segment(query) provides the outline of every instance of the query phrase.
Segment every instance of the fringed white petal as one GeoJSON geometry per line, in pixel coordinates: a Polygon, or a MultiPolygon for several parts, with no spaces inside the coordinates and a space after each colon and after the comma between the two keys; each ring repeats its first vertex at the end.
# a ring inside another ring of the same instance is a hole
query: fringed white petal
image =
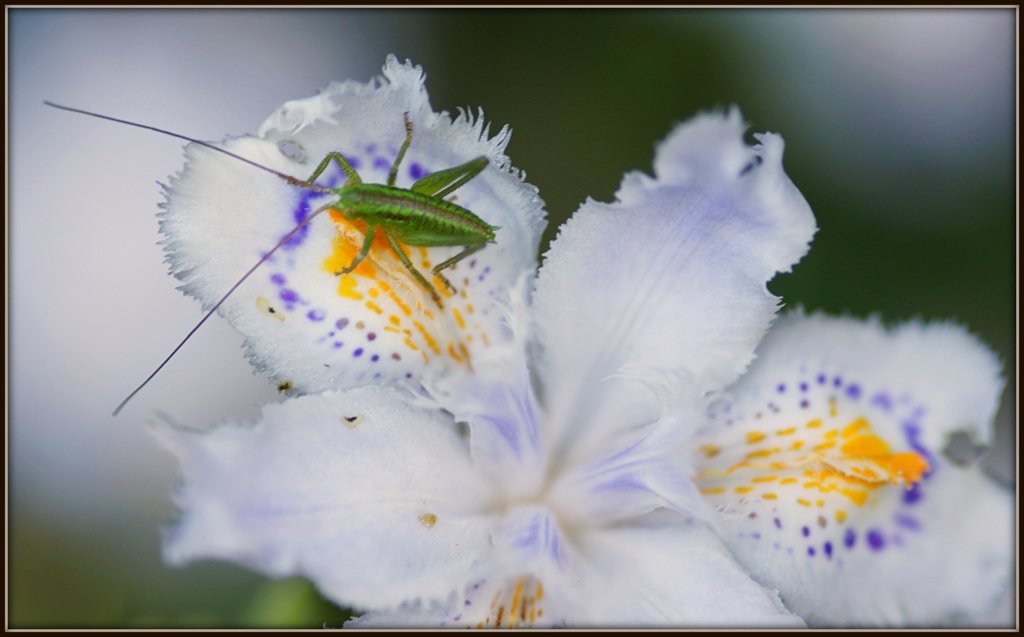
{"type": "Polygon", "coordinates": [[[627,174],[613,204],[587,201],[563,228],[545,258],[537,283],[535,306],[540,352],[538,371],[544,382],[544,399],[557,440],[574,442],[651,422],[658,415],[644,388],[614,377],[625,364],[671,369],[683,367],[691,373],[700,392],[717,389],[736,378],[752,358],[753,351],[774,316],[778,300],[767,292],[766,283],[778,272],[786,272],[805,252],[816,227],[810,209],[782,170],[782,140],[773,134],[760,136],[761,145],[752,148],[743,144],[743,124],[737,110],[725,114],[702,115],[680,126],[657,148],[654,179],[638,173],[627,174]]]}
{"type": "MultiPolygon", "coordinates": [[[[491,164],[453,194],[458,204],[499,229],[494,242],[444,272],[457,292],[448,291],[438,279],[432,282],[444,298],[442,308],[393,253],[380,231],[367,259],[351,274],[335,274],[351,264],[362,243],[365,226],[326,211],[296,233],[225,302],[219,312],[246,337],[246,350],[256,369],[302,393],[416,379],[427,369],[469,368],[474,355],[507,337],[492,302],[535,265],[538,241],[545,222],[540,200],[503,153],[509,134],[507,127],[491,138],[482,119],[462,114],[455,118],[431,111],[420,68],[389,58],[382,77],[368,84],[349,82],[330,84],[315,97],[289,102],[269,117],[256,136],[225,140],[223,148],[275,170],[305,181],[328,153],[341,152],[366,183],[385,183],[406,133],[403,117],[407,114],[413,129],[412,142],[397,175],[396,187],[408,188],[421,176],[485,155],[491,164]]],[[[208,309],[305,217],[332,201],[332,196],[304,189],[205,147],[189,146],[187,167],[170,183],[162,223],[168,259],[185,292],[201,300],[208,309]]],[[[414,267],[429,275],[430,267],[462,251],[460,247],[408,248],[414,267]]],[[[322,187],[341,188],[348,178],[334,162],[315,182],[322,187]]]]}
{"type": "Polygon", "coordinates": [[[467,571],[488,554],[496,521],[491,515],[492,490],[473,469],[465,441],[457,433],[453,421],[440,412],[408,406],[394,390],[370,387],[303,397],[265,407],[262,420],[254,425],[225,424],[203,433],[165,424],[156,428],[160,439],[179,459],[184,480],[176,498],[183,515],[167,535],[165,557],[173,565],[208,558],[235,561],[275,577],[302,575],[311,578],[324,594],[341,605],[381,609],[413,598],[444,599],[464,582],[467,571]]]}

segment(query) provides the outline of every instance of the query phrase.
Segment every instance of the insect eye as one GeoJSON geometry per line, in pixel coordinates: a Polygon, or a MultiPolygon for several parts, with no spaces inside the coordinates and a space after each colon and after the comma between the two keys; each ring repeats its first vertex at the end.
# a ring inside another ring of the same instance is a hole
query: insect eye
{"type": "Polygon", "coordinates": [[[305,161],[306,153],[302,146],[294,141],[286,140],[278,143],[278,147],[280,151],[285,157],[294,161],[301,162],[305,161]]]}

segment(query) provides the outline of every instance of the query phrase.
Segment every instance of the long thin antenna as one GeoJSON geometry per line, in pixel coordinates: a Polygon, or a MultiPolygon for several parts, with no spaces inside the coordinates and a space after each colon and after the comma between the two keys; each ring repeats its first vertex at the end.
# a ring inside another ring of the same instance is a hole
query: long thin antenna
{"type": "Polygon", "coordinates": [[[239,279],[203,317],[155,370],[117,406],[112,415],[116,416],[127,403],[145,386],[149,383],[176,354],[200,327],[204,324],[250,275],[282,246],[315,217],[325,210],[331,208],[331,203],[316,210],[308,216],[287,234],[268,252],[239,279]]]}
{"type": "Polygon", "coordinates": [[[44,104],[60,109],[153,131],[190,142],[222,153],[279,177],[291,184],[323,193],[330,193],[330,190],[272,169],[207,142],[152,126],[87,111],[60,105],[44,100],[44,104]]]}
{"type": "MultiPolygon", "coordinates": [[[[236,282],[204,316],[154,371],[116,407],[112,415],[116,416],[129,401],[159,373],[201,326],[205,323],[254,271],[268,259],[300,230],[322,212],[331,206],[328,204],[316,210],[305,218],[289,232],[236,282]]],[[[274,170],[212,144],[180,134],[147,125],[44,101],[44,104],[60,109],[153,131],[190,142],[224,154],[276,176],[293,185],[322,193],[333,193],[331,189],[315,185],[309,180],[302,180],[274,170]]]]}

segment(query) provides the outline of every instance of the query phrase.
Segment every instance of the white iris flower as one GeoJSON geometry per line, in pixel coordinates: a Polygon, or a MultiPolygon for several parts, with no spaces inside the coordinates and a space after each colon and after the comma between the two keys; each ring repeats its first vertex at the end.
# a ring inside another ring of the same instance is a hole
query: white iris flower
{"type": "Polygon", "coordinates": [[[992,608],[1007,589],[1013,566],[1013,507],[1011,495],[998,487],[967,459],[945,452],[952,433],[964,432],[976,443],[986,444],[1003,382],[995,355],[956,325],[911,323],[885,330],[877,318],[866,322],[797,313],[782,318],[761,344],[751,369],[712,406],[709,422],[697,440],[698,485],[718,511],[716,526],[735,556],[761,583],[779,590],[787,606],[815,626],[928,626],[973,622],[976,617],[996,616],[992,608]]]}
{"type": "MultiPolygon", "coordinates": [[[[255,366],[303,395],[267,407],[256,424],[226,423],[204,432],[164,424],[157,433],[180,460],[184,478],[177,497],[183,516],[167,535],[166,558],[174,564],[209,558],[239,562],[272,576],[306,575],[326,597],[364,614],[349,625],[476,627],[565,626],[803,626],[803,619],[783,607],[776,590],[803,616],[822,623],[862,618],[859,607],[816,603],[814,577],[795,558],[776,571],[777,558],[832,542],[832,563],[838,565],[845,529],[854,528],[864,544],[879,521],[849,511],[843,528],[830,499],[828,527],[815,528],[814,542],[766,535],[776,517],[797,528],[809,523],[803,507],[719,496],[768,475],[731,470],[749,447],[762,383],[813,383],[818,372],[860,384],[866,402],[879,390],[900,401],[882,357],[860,366],[828,353],[820,360],[798,348],[800,363],[741,379],[778,308],[765,283],[802,257],[816,228],[810,208],[782,171],[782,140],[772,134],[747,147],[738,111],[700,116],[676,128],[658,148],[654,176],[627,174],[613,204],[588,201],[562,229],[537,273],[533,263],[544,222],[540,199],[503,154],[508,131],[489,140],[481,121],[431,111],[419,69],[389,58],[381,82],[332,84],[316,97],[288,103],[268,119],[256,137],[228,141],[226,148],[303,180],[329,151],[341,151],[366,183],[384,183],[405,135],[405,113],[414,133],[395,186],[407,188],[423,175],[485,155],[490,166],[455,192],[456,202],[498,228],[496,241],[445,272],[452,285],[438,305],[383,240],[356,271],[338,276],[361,246],[364,228],[335,213],[322,214],[239,288],[221,311],[244,336],[255,366]],[[722,417],[725,396],[748,419],[722,417]]],[[[329,196],[302,190],[207,149],[197,148],[170,190],[163,226],[174,273],[208,306],[302,218],[330,201],[329,196]]],[[[880,414],[863,415],[895,458],[901,443],[929,465],[887,463],[887,477],[911,486],[942,476],[930,444],[948,428],[900,439],[880,414]]],[[[861,554],[900,586],[896,571],[930,559],[926,544],[908,562],[887,566],[895,550],[842,554],[845,571],[815,571],[852,597],[869,567],[854,567],[861,554]]],[[[786,457],[786,471],[827,470],[849,477],[870,462],[786,457]]],[[[408,258],[424,273],[462,249],[411,247],[408,258]]],[[[764,437],[811,413],[780,402],[764,437]]],[[[807,391],[816,408],[836,409],[833,419],[856,418],[845,401],[807,391]]],[[[896,519],[886,519],[886,542],[915,539],[896,519]]],[[[347,177],[338,169],[317,182],[339,188],[347,177]]],[[[991,415],[990,407],[967,414],[980,429],[991,415]]],[[[919,525],[940,524],[942,512],[913,517],[919,525]]],[[[845,334],[865,328],[845,322],[834,329],[845,334]]],[[[860,345],[845,343],[854,362],[860,345]]],[[[935,617],[939,608],[906,618],[935,617]]],[[[925,381],[901,387],[913,394],[925,381]]]]}

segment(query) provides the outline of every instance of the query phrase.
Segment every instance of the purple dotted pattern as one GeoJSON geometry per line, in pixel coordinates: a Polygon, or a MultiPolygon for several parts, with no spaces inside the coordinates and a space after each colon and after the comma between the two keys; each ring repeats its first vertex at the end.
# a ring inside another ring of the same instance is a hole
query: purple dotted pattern
{"type": "MultiPolygon", "coordinates": [[[[269,275],[269,280],[277,289],[276,296],[281,301],[280,309],[291,314],[301,307],[307,307],[303,317],[312,324],[328,324],[328,328],[318,340],[333,350],[344,349],[345,341],[335,338],[336,334],[347,327],[351,321],[347,316],[329,320],[327,309],[315,307],[296,290],[287,286],[288,277],[286,271],[272,271],[269,275]]],[[[364,147],[365,157],[342,155],[357,172],[365,165],[374,167],[385,176],[389,172],[397,154],[397,149],[388,156],[377,154],[377,144],[369,144],[364,147]]],[[[323,205],[322,194],[309,191],[303,191],[291,213],[291,219],[298,224],[315,210],[315,206],[323,205]]],[[[339,187],[348,177],[336,162],[332,162],[316,180],[319,185],[332,188],[339,187]]],[[[288,241],[274,257],[286,251],[292,251],[302,245],[308,236],[309,226],[305,226],[288,241]]],[[[428,169],[418,162],[408,164],[408,175],[415,180],[429,173],[428,169]]],[[[269,261],[287,269],[294,266],[294,261],[287,259],[277,259],[272,257],[269,261]]],[[[364,347],[357,347],[352,352],[352,358],[360,358],[364,353],[364,347]]],[[[362,175],[369,183],[386,181],[386,176],[379,178],[362,175]]],[[[375,353],[364,360],[377,363],[382,355],[375,353]]],[[[389,360],[400,361],[402,356],[395,352],[390,355],[389,360]]],[[[367,341],[373,341],[378,337],[374,331],[366,335],[367,341]]]]}
{"type": "MultiPolygon", "coordinates": [[[[371,364],[387,362],[391,364],[416,364],[419,358],[406,363],[399,352],[388,349],[402,347],[394,337],[380,338],[378,332],[366,331],[364,341],[361,334],[350,334],[353,325],[359,330],[365,329],[354,315],[337,316],[336,304],[319,302],[312,292],[296,285],[289,285],[289,278],[296,265],[295,251],[305,243],[312,225],[306,225],[297,232],[263,266],[275,291],[271,294],[274,309],[289,314],[290,326],[298,320],[313,329],[312,341],[320,344],[334,357],[349,351],[352,359],[371,364]],[[344,339],[339,333],[348,328],[344,339]]],[[[367,144],[354,150],[355,155],[344,152],[345,158],[367,183],[384,183],[395,159],[399,145],[389,148],[379,148],[377,144],[367,144]]],[[[486,281],[492,269],[483,259],[479,268],[477,258],[471,258],[446,271],[454,285],[469,286],[471,278],[477,281],[486,281]],[[455,270],[461,270],[457,278],[455,270]]],[[[290,222],[298,223],[329,200],[329,196],[299,188],[295,203],[287,212],[290,222]]],[[[409,187],[407,180],[415,181],[430,173],[430,167],[407,157],[400,167],[399,187],[409,187]]],[[[331,162],[316,180],[318,185],[330,188],[340,188],[348,178],[337,162],[331,162]]],[[[490,313],[482,307],[477,314],[481,318],[490,313]]],[[[375,378],[381,377],[381,372],[368,372],[375,378]]],[[[412,378],[413,374],[407,371],[403,377],[412,378]]],[[[488,290],[492,296],[502,290],[488,290]]]]}
{"type": "MultiPolygon", "coordinates": [[[[883,553],[903,545],[912,535],[926,530],[920,519],[912,514],[912,508],[923,500],[930,476],[936,467],[935,456],[920,442],[921,422],[925,413],[924,407],[914,404],[910,397],[902,395],[898,398],[884,390],[869,392],[861,381],[845,379],[841,374],[823,370],[808,374],[798,374],[796,378],[779,380],[772,384],[771,396],[748,413],[737,413],[736,404],[726,403],[714,407],[710,417],[728,426],[747,421],[750,416],[759,418],[770,413],[794,412],[793,424],[804,421],[809,417],[800,413],[831,399],[865,405],[879,414],[873,418],[883,417],[894,418],[900,423],[906,445],[923,456],[932,468],[924,474],[921,481],[902,491],[899,506],[888,521],[875,519],[869,528],[856,527],[856,506],[853,515],[842,523],[833,521],[830,525],[824,516],[818,518],[821,530],[808,525],[799,525],[793,530],[788,529],[780,517],[771,517],[773,529],[764,537],[770,541],[765,546],[794,555],[793,547],[801,545],[805,559],[823,559],[841,568],[842,554],[883,553]]],[[[741,537],[756,541],[762,538],[760,533],[739,533],[741,537]]]]}

